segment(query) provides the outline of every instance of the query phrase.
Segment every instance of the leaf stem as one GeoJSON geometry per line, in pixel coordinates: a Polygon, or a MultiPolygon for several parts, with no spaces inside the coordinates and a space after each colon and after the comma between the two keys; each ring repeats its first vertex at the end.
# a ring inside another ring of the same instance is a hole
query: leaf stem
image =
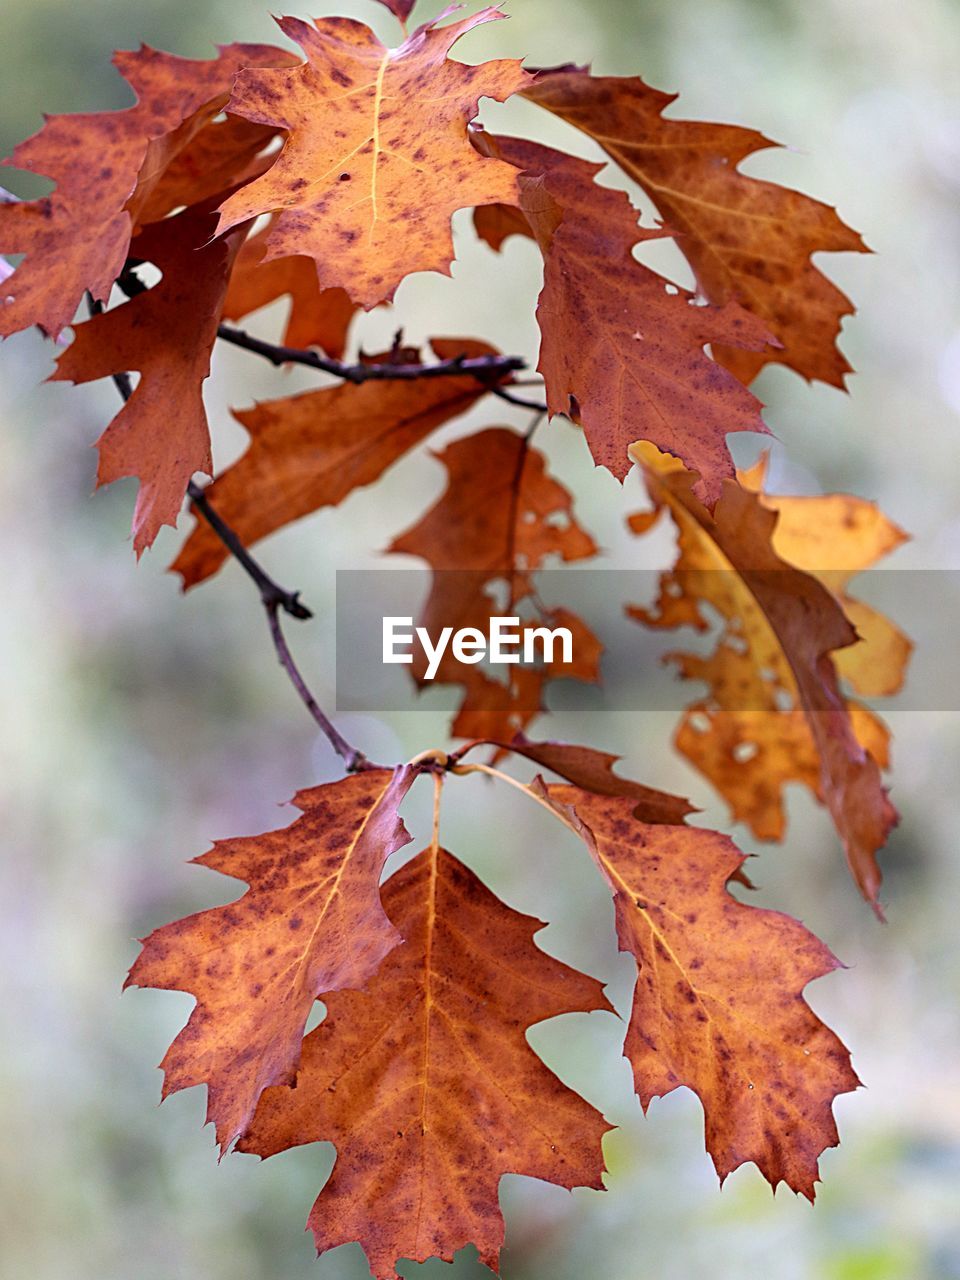
{"type": "Polygon", "coordinates": [[[449,771],[459,776],[463,776],[473,773],[482,773],[508,784],[521,792],[550,813],[560,822],[575,834],[580,834],[573,824],[528,785],[492,766],[477,762],[470,764],[452,764],[447,767],[449,771]]]}

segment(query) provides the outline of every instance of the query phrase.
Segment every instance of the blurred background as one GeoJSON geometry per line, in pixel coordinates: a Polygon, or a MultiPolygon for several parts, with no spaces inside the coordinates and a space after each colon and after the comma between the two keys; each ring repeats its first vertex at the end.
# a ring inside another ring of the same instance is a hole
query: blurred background
{"type": "MultiPolygon", "coordinates": [[[[301,1149],[267,1162],[231,1155],[218,1168],[201,1089],[173,1096],[159,1111],[159,1058],[190,1012],[187,995],[119,990],[139,935],[181,914],[230,899],[235,886],[185,862],[220,837],[277,827],[293,815],[278,804],[338,770],[275,663],[257,597],[233,565],[185,599],[166,569],[184,534],[167,530],[138,568],[127,540],[134,489],[127,481],[93,497],[94,440],[118,408],[112,386],[43,386],[55,349],[31,332],[8,341],[0,354],[0,535],[4,544],[0,634],[0,809],[5,850],[0,875],[0,1275],[6,1280],[355,1280],[368,1272],[353,1245],[317,1260],[302,1222],[333,1161],[329,1146],[301,1149]]],[[[751,853],[759,901],[803,918],[850,966],[813,986],[809,1001],[849,1045],[866,1088],[836,1104],[843,1146],[824,1155],[818,1205],[770,1189],[749,1165],[717,1189],[695,1096],[681,1089],[641,1116],[619,1053],[621,1029],[611,1016],[560,1018],[530,1034],[546,1061],[621,1128],[607,1143],[609,1190],[574,1194],[515,1176],[503,1180],[507,1280],[687,1280],[692,1276],[838,1280],[944,1280],[960,1276],[960,947],[957,930],[960,718],[953,712],[895,710],[894,798],[904,817],[884,857],[889,925],[877,925],[849,882],[830,822],[805,793],[791,792],[787,843],[765,847],[729,824],[724,807],[668,747],[675,716],[562,708],[542,731],[622,752],[630,775],[688,795],[751,853]]],[[[465,60],[524,54],[533,66],[575,60],[683,93],[673,114],[751,124],[787,146],[752,158],[746,169],[829,200],[876,252],[822,262],[860,307],[841,341],[857,372],[847,397],[773,366],[757,383],[776,437],[772,491],[850,490],[875,500],[914,537],[889,563],[895,568],[960,568],[960,3],[941,0],[511,0],[511,20],[473,33],[457,50],[465,60]]],[[[40,126],[42,113],[122,107],[130,98],[108,61],[112,50],[145,42],[192,57],[209,57],[215,42],[276,39],[267,6],[258,0],[4,0],[0,51],[0,154],[40,126]]],[[[607,982],[621,1011],[629,1007],[630,965],[614,951],[611,905],[578,848],[520,797],[498,797],[496,820],[483,818],[484,782],[474,777],[449,788],[442,838],[510,904],[551,922],[540,943],[607,982]]],[[[261,557],[283,583],[300,588],[319,616],[289,637],[321,701],[333,701],[334,569],[381,567],[380,550],[442,491],[442,468],[424,454],[403,460],[378,487],[275,535],[261,557]]],[[[402,322],[410,339],[471,333],[534,357],[538,267],[533,246],[513,240],[497,261],[458,215],[460,257],[453,278],[415,277],[401,286],[393,313],[364,318],[357,335],[371,351],[402,322]]],[[[613,566],[665,563],[669,539],[630,542],[622,516],[642,503],[635,476],[623,496],[608,473],[592,470],[579,433],[558,421],[538,437],[613,566]]],[[[245,438],[226,410],[312,383],[224,349],[207,389],[219,467],[237,456],[245,438]]],[[[343,727],[376,757],[392,759],[447,740],[443,714],[415,709],[385,717],[347,717],[343,727]]],[[[484,107],[484,121],[593,156],[589,142],[527,104],[484,107]]],[[[915,637],[927,675],[955,668],[956,636],[941,632],[935,602],[900,621],[915,637]]],[[[313,3],[300,16],[351,13],[395,43],[396,25],[374,2],[313,3]]],[[[401,1264],[405,1277],[487,1276],[468,1249],[453,1266],[401,1264]]],[[[524,421],[500,404],[471,415],[475,426],[524,421]]],[[[255,321],[264,336],[279,335],[284,303],[255,321]]],[[[13,172],[3,182],[24,196],[45,188],[13,172]]],[[[414,802],[407,823],[424,839],[425,813],[414,802]]],[[[756,444],[740,439],[737,457],[751,461],[756,444]]],[[[660,264],[689,279],[677,256],[660,264]]]]}

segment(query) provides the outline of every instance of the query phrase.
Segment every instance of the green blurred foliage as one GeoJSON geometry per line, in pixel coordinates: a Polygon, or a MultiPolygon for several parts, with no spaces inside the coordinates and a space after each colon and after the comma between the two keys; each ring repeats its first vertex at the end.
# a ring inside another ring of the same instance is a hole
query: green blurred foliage
{"type": "MultiPolygon", "coordinates": [[[[215,838],[278,825],[277,803],[337,770],[274,664],[257,599],[233,567],[185,599],[164,570],[182,534],[169,533],[138,568],[125,544],[133,487],[124,483],[92,499],[95,439],[116,408],[112,387],[43,386],[52,349],[25,333],[0,352],[0,532],[4,546],[0,649],[0,796],[5,848],[0,889],[0,1131],[0,1275],[6,1280],[345,1280],[367,1274],[355,1245],[317,1261],[301,1223],[333,1160],[330,1147],[294,1151],[265,1164],[234,1155],[217,1166],[200,1089],[171,1098],[158,1113],[159,1059],[191,1007],[185,995],[118,991],[140,934],[175,915],[228,899],[232,886],[183,863],[215,838]]],[[[960,1276],[960,1087],[956,715],[896,711],[895,797],[905,814],[886,857],[890,925],[881,930],[854,894],[827,818],[804,795],[792,795],[787,845],[767,848],[731,829],[755,860],[758,900],[804,918],[851,967],[815,985],[809,999],[850,1044],[867,1089],[837,1104],[843,1145],[823,1158],[824,1185],[815,1207],[768,1189],[751,1167],[737,1171],[720,1193],[703,1145],[699,1103],[681,1090],[640,1116],[618,1048],[622,1027],[607,1015],[562,1019],[531,1032],[531,1041],[557,1071],[623,1127],[608,1140],[609,1190],[573,1194],[513,1176],[504,1180],[507,1280],[681,1280],[762,1275],[781,1280],[945,1280],[960,1276]]],[[[789,145],[749,160],[749,170],[828,198],[877,253],[824,264],[861,307],[842,342],[858,370],[849,398],[772,368],[758,384],[777,438],[773,486],[795,491],[846,488],[876,499],[916,537],[893,561],[898,567],[960,567],[957,429],[960,412],[960,108],[956,74],[960,8],[951,0],[594,0],[512,0],[512,20],[470,35],[463,57],[526,53],[532,66],[574,60],[683,91],[676,113],[750,123],[789,145]]],[[[118,4],[118,0],[5,0],[0,58],[0,152],[40,125],[41,112],[118,107],[129,99],[109,63],[110,50],[144,41],[187,55],[207,57],[216,41],[274,38],[267,8],[252,0],[118,4]]],[[[551,921],[542,944],[607,981],[621,1010],[629,1006],[630,970],[612,944],[610,904],[581,851],[513,796],[499,797],[495,833],[477,815],[487,793],[474,777],[444,816],[444,840],[514,906],[551,921]]],[[[378,551],[440,492],[442,470],[427,456],[404,460],[380,486],[275,536],[262,555],[281,580],[302,587],[319,618],[291,638],[322,699],[333,701],[334,567],[380,566],[378,551]]],[[[470,332],[534,355],[537,264],[531,247],[514,241],[497,261],[459,218],[461,258],[452,280],[421,276],[402,286],[394,313],[363,320],[362,344],[375,350],[401,319],[412,339],[470,332]]],[[[567,704],[549,732],[621,750],[636,777],[692,795],[708,824],[731,830],[723,807],[669,749],[672,716],[601,713],[567,704]]],[[[579,434],[559,423],[542,433],[555,470],[580,494],[580,515],[616,564],[653,563],[654,551],[627,540],[621,515],[641,502],[635,478],[625,500],[608,475],[591,470],[579,434]]],[[[236,351],[219,352],[209,394],[219,466],[242,448],[242,434],[224,409],[310,384],[306,375],[271,372],[236,351]]],[[[441,716],[414,710],[383,719],[355,717],[348,729],[377,756],[412,753],[445,738],[441,716]]],[[[588,144],[524,104],[485,107],[486,120],[591,154],[588,144]]],[[[919,641],[918,662],[946,670],[956,638],[939,634],[935,609],[904,622],[919,641]]],[[[347,11],[391,37],[392,18],[371,0],[310,6],[310,15],[347,11]]],[[[469,1249],[454,1264],[402,1265],[405,1278],[486,1275],[469,1249]]],[[[14,173],[7,182],[24,195],[43,188],[14,173]]],[[[425,813],[414,804],[407,822],[423,833],[425,813]]],[[[522,421],[501,404],[493,421],[522,421]]],[[[278,333],[277,308],[262,329],[278,333]]]]}

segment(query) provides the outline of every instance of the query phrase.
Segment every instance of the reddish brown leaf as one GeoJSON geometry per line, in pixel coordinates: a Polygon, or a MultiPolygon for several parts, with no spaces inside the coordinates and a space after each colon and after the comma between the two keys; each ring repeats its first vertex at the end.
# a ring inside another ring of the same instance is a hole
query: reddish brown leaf
{"type": "Polygon", "coordinates": [[[582,423],[593,457],[622,480],[630,469],[629,446],[640,437],[677,456],[700,475],[697,492],[709,506],[719,497],[721,480],[736,473],[725,442],[730,431],[768,432],[760,417],[760,402],[704,351],[705,344],[720,341],[758,348],[769,339],[764,326],[735,303],[719,308],[696,306],[694,297],[635,260],[631,251],[638,242],[663,233],[638,229],[637,214],[624,194],[597,185],[594,178],[602,167],[517,139],[489,140],[488,149],[524,170],[520,203],[545,256],[544,285],[536,312],[542,336],[539,366],[545,380],[550,413],[565,413],[582,423]]]}
{"type": "MultiPolygon", "coordinates": [[[[712,516],[693,495],[693,477],[675,462],[645,445],[634,450],[656,507],[668,509],[679,531],[679,555],[673,570],[663,576],[655,611],[633,607],[630,614],[649,627],[708,626],[700,607],[709,603],[725,622],[714,653],[705,658],[692,654],[670,655],[685,678],[707,681],[711,693],[686,711],[677,739],[678,748],[720,789],[737,818],[748,821],[758,836],[778,839],[784,829],[782,789],[789,780],[805,783],[827,805],[842,840],[854,880],[879,914],[877,898],[881,877],[875,856],[898,818],[880,781],[885,741],[871,754],[878,738],[876,721],[852,711],[839,692],[834,656],[858,639],[838,603],[817,579],[786,564],[771,546],[777,517],[753,494],[729,480],[712,516]]],[[[650,526],[647,516],[641,516],[641,530],[650,526]]]]}
{"type": "Polygon", "coordinates": [[[644,822],[680,825],[694,809],[687,800],[658,791],[621,776],[613,771],[619,756],[584,746],[552,741],[534,742],[518,734],[509,741],[484,740],[472,745],[491,745],[502,751],[522,756],[586,791],[603,796],[618,796],[632,799],[635,805],[633,816],[644,822]]]}
{"type": "Polygon", "coordinates": [[[406,22],[416,3],[416,0],[378,0],[383,4],[402,22],[406,22]]]}
{"type": "Polygon", "coordinates": [[[137,184],[150,141],[170,133],[207,103],[226,94],[238,69],[246,65],[285,65],[290,55],[269,46],[235,45],[223,47],[217,59],[206,61],[186,60],[148,48],[115,54],[114,62],[137,96],[137,105],[118,112],[52,116],[37,134],[17,147],[9,164],[53,178],[57,186],[51,195],[28,203],[0,205],[0,251],[27,255],[5,287],[5,299],[0,306],[0,337],[36,324],[54,338],[73,318],[86,290],[104,303],[126,257],[131,235],[131,219],[125,208],[137,184]]]}
{"type": "MultiPolygon", "coordinates": [[[[503,681],[489,677],[480,667],[457,662],[451,647],[444,653],[434,678],[436,684],[464,684],[467,693],[452,729],[457,737],[509,738],[538,714],[545,680],[564,676],[591,682],[598,678],[601,646],[584,622],[566,610],[541,608],[534,598],[530,576],[552,556],[565,563],[594,556],[596,544],[573,518],[571,495],[546,473],[546,459],[520,435],[505,428],[490,428],[450,444],[438,458],[448,470],[448,489],[416,525],[396,538],[388,550],[420,557],[433,568],[431,591],[418,624],[436,638],[446,626],[456,631],[470,626],[486,633],[491,615],[504,613],[495,603],[494,586],[506,586],[508,615],[521,617],[523,632],[530,625],[566,626],[573,634],[573,662],[565,666],[559,659],[537,668],[512,665],[503,681]]],[[[427,665],[421,648],[416,645],[411,673],[421,683],[427,665]]]]}
{"type": "Polygon", "coordinates": [[[578,830],[613,893],[620,948],[636,957],[639,971],[625,1047],[642,1105],[683,1085],[697,1093],[705,1112],[706,1145],[722,1182],[738,1166],[752,1160],[775,1189],[781,1181],[813,1201],[820,1153],[839,1142],[832,1107],[835,1097],[859,1087],[848,1053],[838,1037],[817,1018],[802,996],[806,984],[838,967],[836,959],[816,937],[789,916],[740,904],[725,887],[746,860],[729,838],[713,831],[645,824],[633,818],[631,798],[601,797],[570,786],[539,786],[539,794],[578,830]]]}
{"type": "Polygon", "coordinates": [[[284,345],[300,349],[317,346],[337,360],[343,356],[348,332],[356,308],[343,288],[320,290],[314,259],[301,256],[283,257],[265,261],[270,228],[268,227],[244,243],[233,270],[223,312],[224,318],[238,320],[286,295],[290,296],[290,310],[283,337],[284,345]]]}
{"type": "Polygon", "coordinates": [[[192,206],[214,198],[222,199],[229,190],[258,176],[272,163],[272,156],[262,154],[276,134],[276,130],[229,115],[223,116],[219,109],[225,100],[221,96],[186,120],[179,129],[149,143],[136,190],[126,208],[139,227],[158,220],[179,208],[192,206]]]}
{"type": "Polygon", "coordinates": [[[53,379],[82,383],[131,370],[140,371],[141,378],[133,394],[99,439],[98,485],[133,475],[141,481],[133,518],[134,547],[138,555],[153,543],[163,524],[176,525],[188,483],[195,472],[212,473],[209,433],[201,386],[209,374],[211,355],[230,268],[243,234],[241,228],[228,237],[210,243],[216,217],[205,211],[190,211],[149,226],[131,244],[133,256],[155,263],[164,274],[159,284],[122,305],[75,327],[75,341],[59,359],[53,379]]]}
{"type": "Polygon", "coordinates": [[[238,1149],[267,1156],[302,1143],[327,1140],[337,1144],[337,1163],[308,1220],[320,1252],[357,1239],[363,1247],[376,1278],[394,1277],[397,1258],[452,1260],[455,1250],[473,1242],[483,1263],[497,1271],[504,1230],[498,1202],[498,1184],[503,1173],[526,1174],[570,1188],[580,1185],[602,1189],[601,1137],[609,1128],[597,1111],[561,1083],[532,1052],[524,1034],[530,1025],[566,1012],[609,1009],[599,983],[545,955],[531,941],[541,922],[509,909],[448,852],[426,850],[387,882],[382,897],[393,924],[407,941],[388,958],[365,992],[326,995],[327,1019],[305,1039],[297,1088],[267,1091],[238,1149]]]}
{"type": "Polygon", "coordinates": [[[662,113],[677,97],[651,88],[638,78],[593,77],[587,69],[568,66],[541,73],[524,95],[588,134],[648,193],[673,231],[707,298],[716,305],[736,301],[755,314],[780,342],[782,347],[744,350],[718,342],[713,348],[715,357],[745,383],[770,361],[786,364],[804,376],[840,386],[850,366],[834,344],[844,316],[853,313],[852,303],[812,264],[811,255],[821,251],[866,251],[860,236],[844,224],[832,208],[800,193],[742,174],[738,167],[745,158],[774,144],[758,132],[736,126],[664,118],[662,113]]]}
{"type": "MultiPolygon", "coordinates": [[[[251,445],[242,458],[219,477],[208,492],[218,511],[248,546],[287,524],[322,507],[339,504],[354,489],[374,482],[386,469],[438,427],[465,412],[487,391],[472,375],[416,381],[375,381],[357,385],[347,383],[262,404],[234,415],[251,434],[251,445]]],[[[199,523],[171,568],[182,575],[187,588],[215,573],[228,556],[224,546],[208,526],[199,523]]],[[[434,339],[432,346],[439,359],[495,354],[486,344],[464,339],[434,339]]]]}
{"type": "Polygon", "coordinates": [[[222,1151],[248,1126],[263,1090],[274,1084],[292,1085],[297,1077],[304,1027],[314,1000],[322,993],[363,986],[402,938],[382,908],[377,884],[387,858],[410,840],[397,811],[415,776],[408,768],[369,771],[299,793],[293,801],[304,814],[287,828],[252,837],[221,841],[195,862],[247,882],[250,889],[235,902],[190,916],[155,931],[146,939],[126,985],[186,991],[196,996],[197,1006],[164,1058],[164,1095],[202,1083],[208,1086],[207,1120],[214,1122],[222,1151]]]}
{"type": "Polygon", "coordinates": [[[413,271],[434,270],[448,274],[453,253],[449,218],[458,208],[512,200],[516,187],[516,173],[504,163],[480,157],[468,142],[467,127],[484,95],[501,102],[531,82],[516,60],[503,60],[472,67],[450,61],[446,55],[457,40],[477,25],[505,16],[493,7],[441,28],[431,23],[418,29],[398,50],[387,50],[366,26],[346,18],[319,19],[313,25],[291,18],[278,20],[285,33],[302,47],[308,61],[291,72],[251,71],[238,77],[229,109],[251,120],[288,131],[284,147],[270,171],[222,204],[221,231],[259,214],[282,210],[268,239],[270,257],[302,255],[315,258],[321,288],[343,288],[366,310],[391,298],[402,279],[413,271]]]}

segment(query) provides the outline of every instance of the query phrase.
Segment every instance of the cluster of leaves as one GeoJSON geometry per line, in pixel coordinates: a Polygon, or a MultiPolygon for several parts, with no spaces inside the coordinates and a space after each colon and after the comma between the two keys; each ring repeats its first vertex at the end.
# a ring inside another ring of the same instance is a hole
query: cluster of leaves
{"type": "Polygon", "coordinates": [[[714,611],[723,624],[711,655],[672,654],[681,675],[708,685],[682,716],[676,744],[759,838],[783,838],[783,786],[800,781],[829,809],[860,892],[879,911],[877,853],[897,818],[880,779],[890,754],[886,727],[842,686],[867,697],[899,689],[911,646],[894,625],[848,595],[848,582],[904,537],[873,505],[854,497],[779,497],[764,492],[764,464],[738,475],[726,444],[730,431],[767,432],[749,383],[769,361],[840,387],[848,366],[834,343],[851,303],[811,262],[816,251],[864,248],[827,205],[740,173],[740,161],[770,143],[753,130],[665,117],[672,98],[633,78],[604,78],[572,65],[531,74],[511,59],[469,66],[448,57],[454,42],[500,9],[405,30],[413,0],[382,0],[404,26],[404,43],[390,50],[351,19],[278,20],[300,51],[236,44],[199,63],[144,49],[115,58],[137,101],[123,112],[51,117],[10,162],[54,179],[51,196],[0,203],[0,250],[23,258],[4,276],[0,336],[38,325],[50,338],[75,330],[53,377],[78,383],[113,376],[125,401],[99,441],[99,482],[138,478],[132,540],[139,555],[191,500],[200,518],[172,566],[190,589],[235,557],[260,588],[283,665],[348,766],[344,779],[297,795],[301,816],[286,829],[218,843],[198,861],[249,885],[239,900],[168,925],[147,938],[128,982],[191,992],[197,1007],[164,1059],[165,1093],[204,1083],[219,1144],[267,1156],[303,1142],[334,1141],[338,1162],[309,1219],[320,1251],[358,1239],[376,1276],[392,1276],[397,1258],[447,1258],[470,1241],[494,1270],[504,1232],[496,1194],[501,1173],[520,1172],[568,1186],[602,1187],[604,1119],[546,1068],[525,1040],[530,1025],[564,1012],[609,1008],[599,984],[542,953],[532,938],[540,923],[508,908],[438,841],[442,783],[477,771],[511,782],[580,838],[614,899],[619,947],[635,958],[639,976],[624,1043],[641,1104],[685,1084],[704,1104],[707,1146],[721,1178],[746,1161],[812,1199],[821,1151],[837,1142],[832,1101],[858,1085],[846,1049],[803,1000],[804,986],[837,965],[827,948],[790,917],[746,905],[729,893],[745,858],[725,835],[687,825],[688,803],[620,777],[603,751],[523,737],[552,678],[598,679],[602,647],[582,618],[539,601],[533,575],[545,563],[589,560],[598,549],[531,437],[548,415],[579,424],[594,462],[620,480],[637,464],[652,505],[629,522],[641,536],[664,514],[677,526],[678,554],[653,608],[629,608],[643,626],[706,628],[714,611]],[[292,521],[340,502],[484,398],[529,407],[535,417],[525,434],[497,424],[454,440],[441,455],[447,491],[389,550],[423,559],[435,573],[423,620],[431,632],[487,622],[495,584],[507,583],[509,606],[575,632],[575,661],[512,669],[507,683],[445,659],[436,678],[464,687],[452,735],[473,741],[385,769],[345,743],[310,696],[284,642],[278,614],[310,614],[263,573],[248,547],[292,521]],[[434,337],[428,357],[403,345],[346,363],[357,312],[388,304],[408,273],[451,270],[451,214],[472,207],[477,234],[496,251],[512,233],[532,238],[544,258],[538,317],[545,403],[530,398],[521,360],[474,339],[434,337]],[[214,472],[202,389],[218,339],[334,376],[335,381],[237,413],[251,440],[247,452],[201,492],[192,477],[214,472]],[[526,139],[491,136],[475,124],[479,100],[522,96],[586,134],[654,201],[663,223],[644,228],[626,194],[596,182],[601,167],[526,139]],[[387,859],[411,841],[398,810],[412,786],[429,777],[436,794],[431,843],[381,885],[387,859]],[[692,293],[638,261],[636,245],[670,236],[697,277],[692,293]],[[230,325],[282,296],[291,299],[283,346],[230,325]],[[482,747],[532,764],[538,772],[524,784],[466,756],[482,747]],[[315,1000],[327,1006],[322,1024],[303,1036],[315,1000]],[[151,288],[137,272],[147,263],[161,275],[151,288]]]}

